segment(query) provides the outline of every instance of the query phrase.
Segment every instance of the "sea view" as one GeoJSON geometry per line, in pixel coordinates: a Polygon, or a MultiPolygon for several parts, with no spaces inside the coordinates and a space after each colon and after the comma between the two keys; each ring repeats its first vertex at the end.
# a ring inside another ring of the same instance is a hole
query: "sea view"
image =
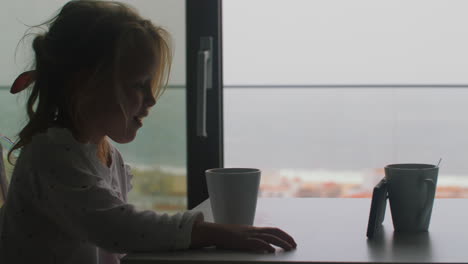
{"type": "Polygon", "coordinates": [[[425,163],[436,164],[442,158],[438,183],[438,197],[468,197],[468,103],[468,89],[444,87],[399,87],[307,88],[284,87],[280,88],[256,87],[249,87],[224,89],[225,166],[252,166],[264,169],[268,176],[262,178],[264,195],[287,196],[369,197],[375,184],[384,176],[383,166],[393,163],[425,163]]]}

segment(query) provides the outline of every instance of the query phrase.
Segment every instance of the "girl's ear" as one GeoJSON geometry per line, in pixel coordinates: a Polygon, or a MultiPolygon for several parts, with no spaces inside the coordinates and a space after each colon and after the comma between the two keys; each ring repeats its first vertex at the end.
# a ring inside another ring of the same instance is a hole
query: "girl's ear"
{"type": "Polygon", "coordinates": [[[82,69],[71,74],[71,77],[67,80],[66,84],[70,89],[74,95],[74,96],[78,94],[86,96],[93,96],[99,93],[101,89],[94,89],[97,84],[97,80],[95,80],[93,74],[92,70],[88,69],[82,69]]]}

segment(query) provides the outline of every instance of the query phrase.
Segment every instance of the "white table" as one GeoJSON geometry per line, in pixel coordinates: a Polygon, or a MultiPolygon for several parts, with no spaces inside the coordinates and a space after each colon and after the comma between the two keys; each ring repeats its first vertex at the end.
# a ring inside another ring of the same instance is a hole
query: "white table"
{"type": "MultiPolygon", "coordinates": [[[[324,262],[331,263],[387,263],[391,262],[436,263],[468,263],[468,200],[462,199],[436,199],[434,206],[429,232],[420,233],[411,235],[394,233],[388,205],[382,232],[370,241],[366,237],[366,233],[371,199],[308,198],[259,198],[255,225],[262,226],[276,226],[286,231],[294,237],[298,245],[296,250],[288,252],[279,249],[273,254],[263,254],[216,250],[212,249],[192,250],[164,253],[140,254],[131,254],[122,260],[122,264],[177,263],[318,263],[324,262]]],[[[208,200],[199,205],[196,209],[203,211],[207,220],[212,221],[210,204],[208,200]]]]}

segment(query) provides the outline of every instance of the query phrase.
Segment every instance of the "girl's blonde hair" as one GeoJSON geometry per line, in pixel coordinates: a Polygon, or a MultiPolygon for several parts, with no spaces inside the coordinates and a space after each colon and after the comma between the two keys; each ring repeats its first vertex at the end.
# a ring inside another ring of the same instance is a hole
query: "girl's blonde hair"
{"type": "MultiPolygon", "coordinates": [[[[47,25],[48,31],[35,37],[32,46],[35,53],[34,67],[36,71],[36,78],[29,96],[26,107],[29,121],[20,132],[16,143],[9,152],[8,157],[11,164],[11,153],[28,144],[34,135],[45,131],[50,127],[57,126],[69,128],[73,133],[79,133],[79,128],[86,118],[84,109],[91,103],[97,103],[96,98],[92,96],[93,92],[105,86],[114,88],[114,94],[109,95],[116,99],[125,116],[128,118],[123,107],[124,103],[124,96],[121,77],[128,65],[128,59],[136,52],[145,52],[146,61],[156,65],[151,84],[154,96],[158,99],[167,85],[172,57],[169,33],[162,28],[154,25],[148,20],[141,18],[136,10],[122,3],[112,1],[90,0],[75,0],[67,3],[54,18],[38,26],[47,25]],[[84,73],[85,84],[82,79],[84,73]]],[[[105,151],[108,145],[105,140],[98,148],[105,151]]]]}

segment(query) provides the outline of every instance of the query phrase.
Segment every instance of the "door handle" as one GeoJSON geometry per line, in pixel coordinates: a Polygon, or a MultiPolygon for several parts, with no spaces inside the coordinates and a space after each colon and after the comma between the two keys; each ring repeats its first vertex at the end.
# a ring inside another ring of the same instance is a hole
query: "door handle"
{"type": "Polygon", "coordinates": [[[207,115],[206,111],[207,107],[207,90],[212,88],[212,67],[213,45],[213,37],[201,37],[200,42],[200,48],[197,54],[197,101],[196,113],[197,137],[207,137],[206,123],[207,115]]]}

